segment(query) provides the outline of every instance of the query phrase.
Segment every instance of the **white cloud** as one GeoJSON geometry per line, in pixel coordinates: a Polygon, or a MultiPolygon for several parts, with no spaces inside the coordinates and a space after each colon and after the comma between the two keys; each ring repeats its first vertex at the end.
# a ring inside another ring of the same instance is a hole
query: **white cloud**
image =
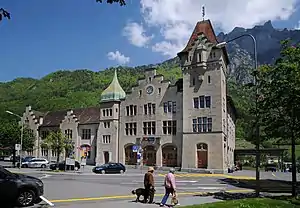
{"type": "Polygon", "coordinates": [[[296,30],[300,30],[300,19],[295,27],[296,30]]]}
{"type": "Polygon", "coordinates": [[[122,65],[128,63],[129,63],[130,59],[130,57],[126,57],[123,53],[122,55],[117,49],[115,52],[109,52],[107,55],[108,59],[111,60],[115,61],[122,65]]]}
{"type": "Polygon", "coordinates": [[[237,26],[248,28],[268,20],[287,20],[295,11],[296,4],[300,0],[215,0],[140,0],[141,8],[141,14],[145,23],[146,28],[150,29],[155,28],[159,30],[163,38],[162,42],[155,43],[152,47],[153,51],[161,53],[170,57],[174,57],[186,44],[197,21],[201,20],[202,9],[202,5],[205,5],[206,14],[205,18],[211,20],[213,24],[223,31],[228,32],[237,26]]]}
{"type": "Polygon", "coordinates": [[[135,22],[129,22],[125,27],[123,30],[123,35],[127,37],[131,44],[132,44],[138,47],[142,47],[146,46],[153,37],[153,34],[152,36],[148,36],[145,34],[145,30],[143,26],[135,22]]]}

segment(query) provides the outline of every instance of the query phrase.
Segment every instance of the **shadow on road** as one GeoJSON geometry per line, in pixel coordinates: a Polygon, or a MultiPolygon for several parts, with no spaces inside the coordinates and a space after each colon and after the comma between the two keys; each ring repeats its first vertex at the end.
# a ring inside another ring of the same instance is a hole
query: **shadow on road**
{"type": "MultiPolygon", "coordinates": [[[[262,179],[264,180],[260,180],[260,190],[261,192],[274,193],[291,193],[292,189],[292,184],[290,181],[276,180],[266,179],[262,179]]],[[[256,182],[255,180],[235,179],[225,178],[227,179],[220,179],[218,180],[222,183],[226,183],[232,186],[238,187],[240,188],[251,189],[255,190],[256,186],[256,182]]],[[[300,186],[300,182],[298,182],[297,184],[298,188],[300,186]]]]}

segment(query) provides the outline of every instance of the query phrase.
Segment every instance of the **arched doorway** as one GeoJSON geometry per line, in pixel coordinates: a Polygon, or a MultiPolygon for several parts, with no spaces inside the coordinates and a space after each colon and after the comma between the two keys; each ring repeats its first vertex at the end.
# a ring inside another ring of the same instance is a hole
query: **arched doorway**
{"type": "Polygon", "coordinates": [[[144,165],[153,166],[157,165],[156,164],[156,150],[154,146],[150,145],[143,147],[143,161],[144,165]]]}
{"type": "Polygon", "coordinates": [[[137,161],[137,153],[132,150],[134,145],[132,144],[128,144],[130,145],[125,145],[124,150],[125,148],[125,165],[136,165],[137,161]]]}
{"type": "Polygon", "coordinates": [[[197,143],[197,168],[207,168],[208,164],[208,148],[207,144],[203,143],[199,143],[198,145],[197,143]]]}
{"type": "Polygon", "coordinates": [[[177,165],[177,147],[175,145],[171,144],[168,144],[162,147],[162,165],[168,167],[176,167],[177,165]]]}

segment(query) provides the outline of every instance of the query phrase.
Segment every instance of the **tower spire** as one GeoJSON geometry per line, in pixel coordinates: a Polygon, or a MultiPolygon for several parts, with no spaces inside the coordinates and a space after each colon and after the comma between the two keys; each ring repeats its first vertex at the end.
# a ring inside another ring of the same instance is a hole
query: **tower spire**
{"type": "Polygon", "coordinates": [[[203,4],[202,8],[202,12],[203,22],[205,19],[205,6],[203,4]]]}

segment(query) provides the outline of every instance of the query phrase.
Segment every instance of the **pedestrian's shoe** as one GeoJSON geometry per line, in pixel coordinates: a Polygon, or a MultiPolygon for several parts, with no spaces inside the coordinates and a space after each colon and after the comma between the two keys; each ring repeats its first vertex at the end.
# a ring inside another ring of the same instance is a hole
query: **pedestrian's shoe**
{"type": "Polygon", "coordinates": [[[164,207],[165,205],[161,203],[160,206],[160,207],[164,207]]]}

